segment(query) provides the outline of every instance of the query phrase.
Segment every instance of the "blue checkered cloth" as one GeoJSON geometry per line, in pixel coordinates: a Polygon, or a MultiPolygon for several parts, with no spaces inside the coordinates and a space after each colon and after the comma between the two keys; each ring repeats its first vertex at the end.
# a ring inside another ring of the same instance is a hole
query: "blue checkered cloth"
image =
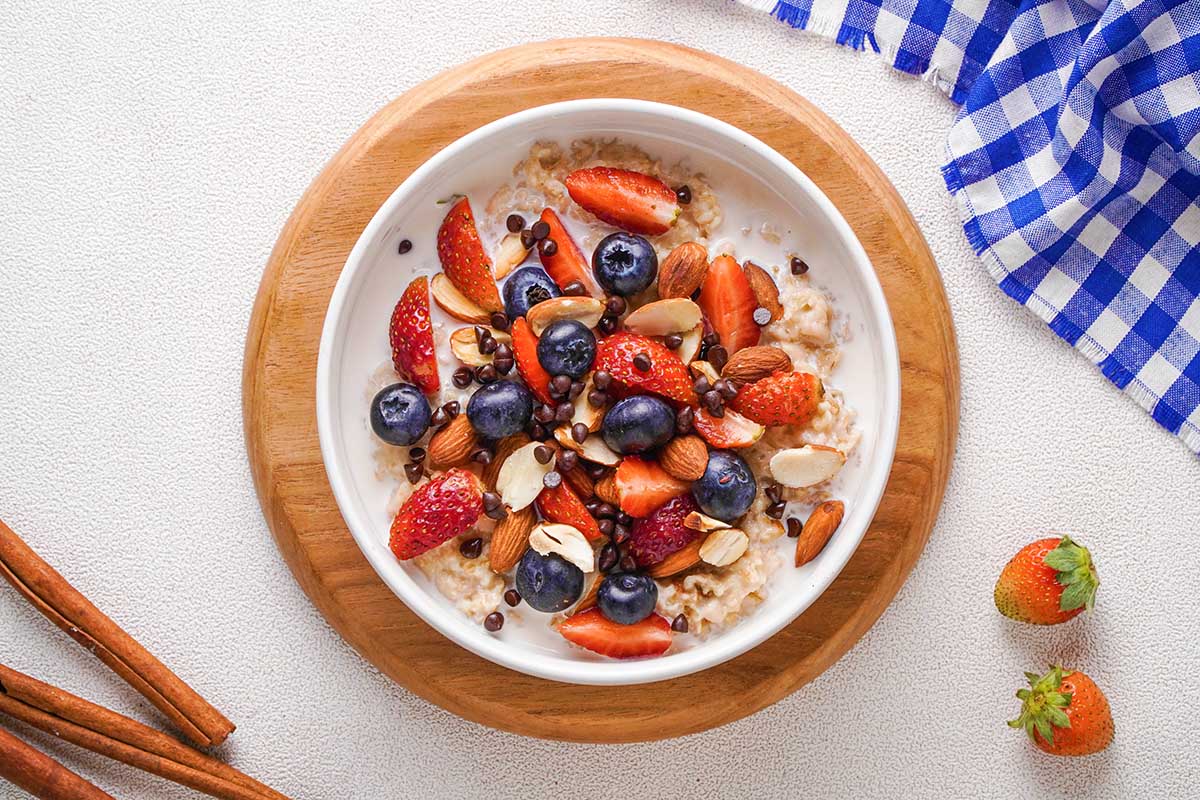
{"type": "Polygon", "coordinates": [[[1106,377],[1142,404],[1156,420],[1200,454],[1200,143],[1200,0],[1026,0],[1020,4],[997,0],[743,0],[789,24],[836,38],[839,43],[884,54],[896,68],[931,80],[963,107],[949,133],[945,183],[960,203],[966,235],[1005,292],[1040,316],[1055,332],[1094,361],[1106,377]]]}

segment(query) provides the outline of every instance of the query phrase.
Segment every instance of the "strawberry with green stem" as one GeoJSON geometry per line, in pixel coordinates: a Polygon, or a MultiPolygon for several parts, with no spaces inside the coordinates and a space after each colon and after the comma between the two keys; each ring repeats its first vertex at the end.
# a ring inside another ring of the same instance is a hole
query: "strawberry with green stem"
{"type": "Polygon", "coordinates": [[[1041,625],[1060,624],[1093,607],[1099,579],[1089,551],[1066,536],[1043,538],[1022,548],[1003,569],[994,590],[994,600],[998,610],[1004,615],[1014,620],[1041,625]]]}
{"type": "Polygon", "coordinates": [[[1023,703],[1018,719],[1009,721],[1009,727],[1024,729],[1036,746],[1047,754],[1063,756],[1081,756],[1103,751],[1111,742],[1114,735],[1114,724],[1108,700],[1092,679],[1084,673],[1055,666],[1046,674],[1025,673],[1030,686],[1017,691],[1016,695],[1023,703]]]}

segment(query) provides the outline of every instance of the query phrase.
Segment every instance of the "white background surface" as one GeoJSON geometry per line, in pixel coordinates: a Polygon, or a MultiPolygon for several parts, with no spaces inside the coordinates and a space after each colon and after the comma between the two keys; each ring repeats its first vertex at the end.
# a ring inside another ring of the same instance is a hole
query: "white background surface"
{"type": "MultiPolygon", "coordinates": [[[[788,29],[764,16],[716,2],[296,3],[260,8],[228,0],[197,8],[150,2],[96,3],[68,13],[60,2],[15,2],[0,8],[0,477],[0,515],[84,591],[240,724],[222,756],[287,793],[303,798],[635,796],[992,797],[1129,796],[1194,796],[1200,772],[1197,750],[1200,564],[1200,463],[1028,313],[1001,295],[967,245],[937,170],[954,108],[933,88],[891,71],[879,60],[788,29]],[[961,347],[963,402],[960,444],[944,508],[924,556],[889,611],[855,649],[821,678],[767,711],[713,732],[664,743],[616,747],[573,746],[525,739],[464,723],[390,683],[348,648],[311,607],[275,550],[255,500],[241,437],[240,374],[245,331],[259,276],[275,237],[304,188],[345,139],[378,108],[424,78],[478,54],[533,39],[594,34],[642,36],[686,43],[748,64],[806,95],[855,136],[901,190],[934,250],[950,296],[961,347]],[[1048,528],[1072,530],[1093,549],[1104,583],[1095,615],[1056,630],[1020,628],[998,616],[990,603],[994,575],[1013,551],[1048,528]],[[1072,762],[1044,758],[1003,723],[1014,715],[1020,674],[1054,659],[1083,667],[1107,690],[1116,717],[1117,741],[1104,755],[1072,762]]],[[[0,592],[0,661],[156,723],[140,698],[6,589],[0,592]]],[[[120,798],[185,798],[190,792],[35,735],[33,739],[120,798]]]]}

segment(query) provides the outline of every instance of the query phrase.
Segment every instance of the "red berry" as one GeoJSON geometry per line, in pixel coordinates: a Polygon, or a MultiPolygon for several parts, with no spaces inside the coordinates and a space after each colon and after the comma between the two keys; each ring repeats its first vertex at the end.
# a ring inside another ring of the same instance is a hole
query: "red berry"
{"type": "Polygon", "coordinates": [[[565,184],[572,200],[603,221],[633,233],[655,235],[666,233],[679,215],[678,199],[674,191],[659,179],[637,172],[603,166],[575,170],[566,177],[565,184]]]}
{"type": "Polygon", "coordinates": [[[469,530],[483,512],[482,492],[484,486],[476,475],[461,468],[453,468],[416,489],[396,515],[390,530],[390,549],[399,560],[409,560],[469,530]]]}
{"type": "Polygon", "coordinates": [[[463,197],[453,205],[441,224],[437,236],[437,251],[444,273],[461,292],[487,312],[503,311],[503,307],[492,270],[491,262],[484,250],[478,234],[475,221],[468,198],[463,197]]]}
{"type": "Polygon", "coordinates": [[[439,390],[439,380],[430,315],[428,277],[418,277],[411,282],[394,308],[389,327],[389,341],[391,346],[393,365],[398,374],[420,387],[425,394],[432,394],[439,390]]]}
{"type": "Polygon", "coordinates": [[[619,388],[651,392],[688,405],[695,405],[698,401],[687,368],[677,355],[658,342],[645,336],[627,331],[619,331],[601,340],[598,344],[594,368],[609,373],[619,388]],[[635,359],[643,362],[642,355],[649,361],[649,368],[644,370],[635,365],[635,359]]]}
{"type": "Polygon", "coordinates": [[[656,565],[672,554],[682,549],[700,536],[700,532],[684,526],[683,521],[690,513],[700,510],[691,494],[687,493],[671,499],[648,516],[635,522],[632,528],[628,546],[629,553],[633,556],[640,568],[647,568],[656,565]]]}
{"type": "Polygon", "coordinates": [[[614,658],[631,658],[661,655],[670,647],[672,636],[670,623],[655,613],[633,625],[623,625],[610,620],[602,614],[598,608],[592,607],[565,620],[559,627],[560,634],[569,641],[599,654],[614,658]]]}

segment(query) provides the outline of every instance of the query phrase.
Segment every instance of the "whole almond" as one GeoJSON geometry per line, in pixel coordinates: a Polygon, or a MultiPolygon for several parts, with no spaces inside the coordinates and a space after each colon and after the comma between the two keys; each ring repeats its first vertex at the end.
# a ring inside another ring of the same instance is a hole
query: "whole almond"
{"type": "Polygon", "coordinates": [[[476,447],[477,440],[474,430],[465,414],[460,414],[433,435],[428,445],[428,457],[432,467],[442,469],[466,463],[476,447]]]}
{"type": "Polygon", "coordinates": [[[613,476],[609,475],[596,482],[594,488],[595,495],[602,501],[611,504],[615,506],[619,505],[620,498],[617,492],[615,480],[613,476]]]}
{"type": "Polygon", "coordinates": [[[509,512],[506,517],[498,522],[493,532],[489,552],[489,566],[493,572],[504,573],[517,564],[527,548],[530,534],[537,520],[533,507],[531,506],[515,512],[509,512]]]}
{"type": "Polygon", "coordinates": [[[705,473],[708,461],[708,450],[703,438],[693,435],[675,437],[665,445],[659,455],[659,463],[671,476],[687,481],[699,480],[705,473]]]}
{"type": "Polygon", "coordinates": [[[779,289],[767,271],[752,262],[748,261],[741,266],[759,307],[765,308],[771,313],[770,321],[774,322],[783,317],[784,309],[779,299],[779,289]]]}
{"type": "Polygon", "coordinates": [[[805,524],[797,543],[795,559],[795,566],[799,567],[813,560],[825,546],[842,521],[845,509],[843,501],[825,501],[814,510],[805,524]]]}
{"type": "Polygon", "coordinates": [[[517,433],[501,440],[498,444],[492,460],[483,470],[483,480],[488,489],[494,491],[496,487],[496,480],[504,460],[516,450],[530,442],[529,436],[524,433],[517,433]]]}
{"type": "Polygon", "coordinates": [[[578,612],[583,611],[596,605],[599,588],[605,577],[602,573],[597,573],[591,583],[588,589],[577,603],[573,611],[578,612]]]}
{"type": "Polygon", "coordinates": [[[674,248],[660,264],[658,279],[658,292],[660,298],[689,298],[692,294],[703,282],[708,270],[708,260],[706,247],[696,242],[686,242],[674,248]]]}
{"type": "Polygon", "coordinates": [[[674,575],[696,566],[701,562],[700,551],[704,538],[697,538],[681,549],[669,555],[660,562],[647,570],[647,574],[654,578],[662,578],[674,575]]]}
{"type": "Polygon", "coordinates": [[[563,477],[570,486],[581,499],[586,500],[594,495],[595,492],[594,483],[585,470],[581,465],[577,465],[575,468],[562,473],[563,477]]]}
{"type": "Polygon", "coordinates": [[[764,345],[742,348],[732,355],[722,371],[721,376],[742,385],[747,385],[780,371],[792,371],[793,366],[790,356],[780,348],[764,345]]]}

